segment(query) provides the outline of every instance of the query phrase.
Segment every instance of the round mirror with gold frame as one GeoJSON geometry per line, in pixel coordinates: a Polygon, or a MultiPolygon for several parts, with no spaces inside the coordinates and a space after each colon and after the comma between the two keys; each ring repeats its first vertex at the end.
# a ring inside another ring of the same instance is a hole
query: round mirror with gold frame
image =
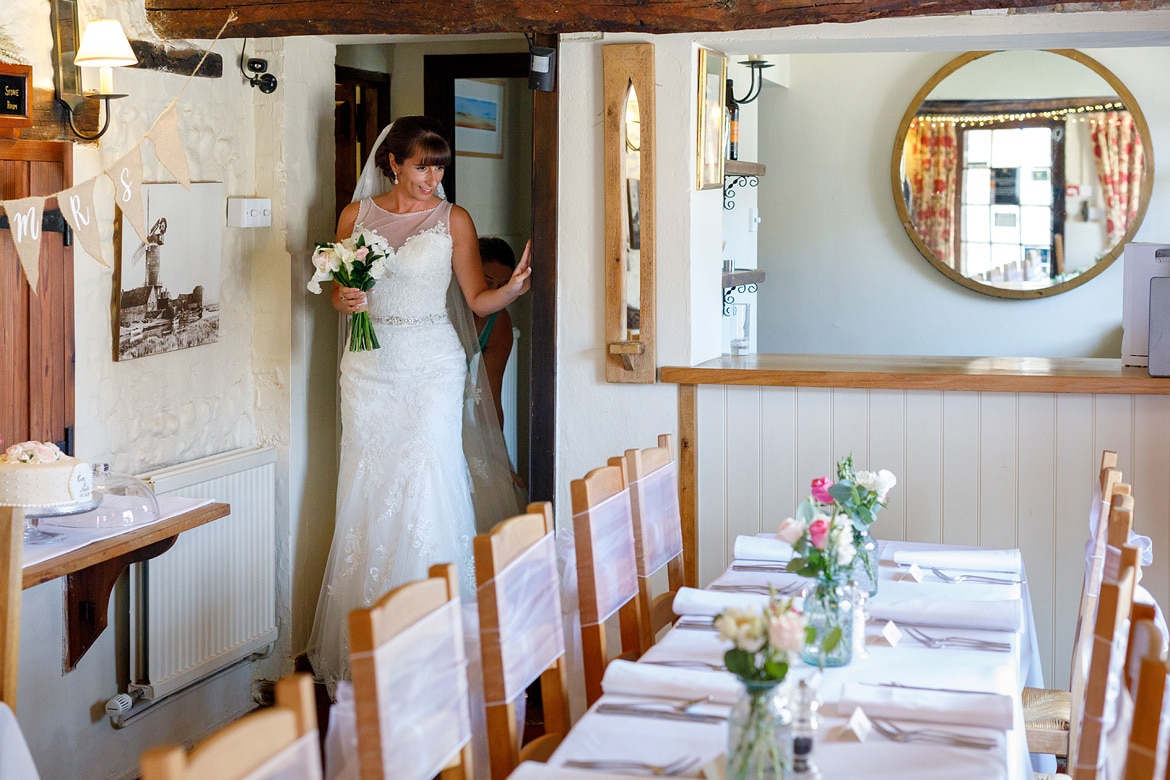
{"type": "Polygon", "coordinates": [[[1145,214],[1153,183],[1153,156],[1148,125],[1134,97],[1119,79],[1099,62],[1074,50],[969,52],[949,62],[921,88],[903,116],[894,145],[891,167],[892,194],[903,226],[922,255],[943,274],[967,288],[995,297],[1029,299],[1054,295],[1084,284],[1107,268],[1133,238],[1145,214]]]}

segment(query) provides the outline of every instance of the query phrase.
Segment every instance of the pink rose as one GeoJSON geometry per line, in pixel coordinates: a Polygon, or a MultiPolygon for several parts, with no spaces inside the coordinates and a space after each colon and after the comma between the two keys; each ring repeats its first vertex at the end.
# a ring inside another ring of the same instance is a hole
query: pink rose
{"type": "Polygon", "coordinates": [[[826,546],[827,537],[830,527],[829,523],[825,517],[821,516],[808,526],[808,532],[811,542],[816,549],[820,550],[824,550],[826,546]]]}
{"type": "Polygon", "coordinates": [[[780,525],[776,535],[777,539],[791,545],[795,544],[803,533],[805,529],[803,522],[790,518],[786,518],[780,525]]]}
{"type": "Polygon", "coordinates": [[[369,252],[369,248],[364,246],[355,251],[355,259],[361,261],[365,259],[369,252]]]}
{"type": "Polygon", "coordinates": [[[813,479],[811,485],[811,492],[813,499],[820,503],[828,504],[833,502],[833,497],[828,493],[828,489],[835,483],[826,476],[813,479]]]}

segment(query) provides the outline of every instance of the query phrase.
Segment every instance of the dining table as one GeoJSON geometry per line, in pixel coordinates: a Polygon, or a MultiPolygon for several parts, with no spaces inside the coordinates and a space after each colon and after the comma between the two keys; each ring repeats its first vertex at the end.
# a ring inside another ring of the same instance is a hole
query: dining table
{"type": "MultiPolygon", "coordinates": [[[[820,697],[814,759],[822,778],[938,778],[942,770],[949,779],[1031,778],[1036,770],[1053,771],[1054,758],[1028,754],[1021,702],[1022,686],[1044,687],[1025,569],[1019,551],[899,541],[879,542],[878,593],[862,605],[852,659],[847,665],[823,669],[794,660],[785,683],[790,691],[804,679],[820,697]],[[871,726],[874,721],[906,732],[926,729],[944,734],[940,739],[890,738],[871,726]]],[[[606,668],[602,696],[574,725],[546,764],[523,763],[511,776],[517,780],[563,780],[654,775],[718,778],[725,772],[730,712],[741,683],[723,667],[723,655],[733,645],[712,628],[713,618],[728,606],[762,607],[771,592],[798,594],[811,583],[785,570],[791,548],[769,536],[737,538],[735,561],[703,590],[682,588],[675,599],[676,624],[635,662],[615,661],[606,668]]]]}

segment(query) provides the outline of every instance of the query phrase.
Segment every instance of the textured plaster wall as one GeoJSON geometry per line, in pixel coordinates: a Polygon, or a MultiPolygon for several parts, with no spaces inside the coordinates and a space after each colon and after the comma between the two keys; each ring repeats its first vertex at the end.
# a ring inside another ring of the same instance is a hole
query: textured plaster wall
{"type": "MultiPolygon", "coordinates": [[[[333,45],[313,38],[249,42],[248,54],[266,57],[281,86],[272,96],[253,89],[235,72],[241,41],[226,38],[215,45],[225,64],[223,79],[192,79],[154,71],[123,69],[115,72],[116,87],[131,97],[115,102],[111,129],[99,144],[75,144],[75,182],[92,177],[132,148],[182,88],[177,110],[193,181],[223,181],[225,196],[256,196],[272,198],[273,227],[253,230],[225,228],[222,249],[221,331],[218,343],[127,362],[114,362],[112,304],[117,278],[76,247],[77,453],[90,461],[108,461],[116,471],[134,473],[246,446],[271,445],[279,452],[276,537],[279,640],[274,653],[254,671],[270,679],[288,670],[291,654],[302,648],[309,630],[332,525],[335,471],[336,316],[326,301],[305,291],[312,242],[333,234],[333,45]]],[[[64,638],[62,579],[26,591],[23,610],[19,718],[43,778],[136,777],[138,754],[160,742],[190,742],[252,707],[252,668],[248,665],[152,708],[125,730],[112,730],[101,711],[107,698],[126,688],[128,651],[119,638],[116,606],[111,606],[111,624],[73,672],[63,673],[58,659],[64,638]]],[[[119,17],[131,38],[154,39],[142,9],[111,1],[83,3],[83,18],[119,17]]],[[[30,30],[26,45],[38,52],[51,46],[46,4],[18,0],[18,20],[30,30]]],[[[101,181],[96,196],[106,257],[115,258],[112,187],[101,181]]],[[[147,143],[143,145],[144,181],[171,182],[147,143]]],[[[119,589],[114,603],[124,603],[126,595],[119,589]]]]}

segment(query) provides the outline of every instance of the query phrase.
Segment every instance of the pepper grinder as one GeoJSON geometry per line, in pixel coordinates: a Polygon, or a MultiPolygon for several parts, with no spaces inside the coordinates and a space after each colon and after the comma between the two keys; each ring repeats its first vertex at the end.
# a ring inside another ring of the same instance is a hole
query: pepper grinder
{"type": "Polygon", "coordinates": [[[809,684],[808,680],[801,680],[795,696],[793,728],[793,772],[791,777],[809,780],[819,780],[822,776],[816,764],[815,753],[816,736],[820,723],[819,711],[822,701],[815,688],[809,684]]]}

